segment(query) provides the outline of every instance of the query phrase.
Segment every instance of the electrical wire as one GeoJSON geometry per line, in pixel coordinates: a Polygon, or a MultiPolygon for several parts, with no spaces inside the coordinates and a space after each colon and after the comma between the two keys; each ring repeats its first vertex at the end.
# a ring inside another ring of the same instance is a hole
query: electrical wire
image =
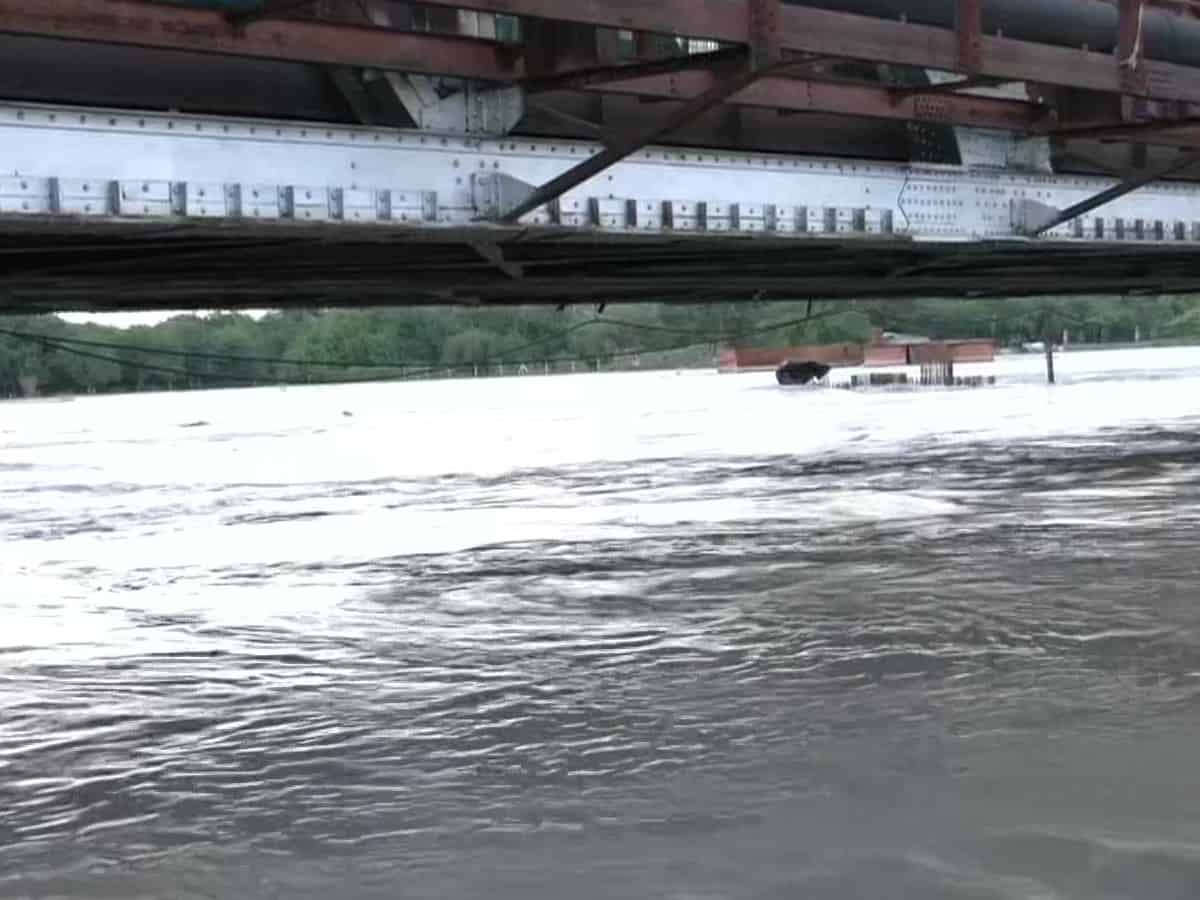
{"type": "Polygon", "coordinates": [[[199,377],[245,383],[246,378],[228,373],[195,373],[185,369],[148,363],[126,361],[119,358],[93,352],[62,344],[50,339],[36,339],[33,341],[45,347],[84,358],[107,362],[140,370],[166,374],[178,375],[190,378],[199,377]]]}
{"type": "MultiPolygon", "coordinates": [[[[592,361],[622,359],[649,354],[673,352],[709,344],[717,344],[792,327],[830,316],[842,314],[845,310],[830,310],[800,318],[771,323],[731,334],[709,334],[653,323],[645,323],[598,316],[575,323],[555,334],[528,342],[481,361],[484,366],[507,362],[514,366],[566,363],[587,363],[592,361]],[[565,337],[584,328],[601,324],[647,331],[666,332],[688,336],[687,340],[666,346],[606,351],[583,355],[579,353],[514,360],[501,358],[565,337]]],[[[49,349],[137,370],[195,379],[221,380],[239,384],[267,379],[274,384],[305,384],[313,382],[262,376],[256,377],[225,372],[197,372],[189,369],[114,356],[82,348],[97,348],[189,359],[223,362],[283,365],[309,368],[362,369],[384,369],[398,373],[381,380],[407,380],[478,364],[390,364],[356,361],[326,361],[276,357],[265,357],[134,346],[115,342],[38,334],[10,329],[0,328],[0,335],[37,344],[49,349]]],[[[379,378],[323,378],[321,383],[352,383],[379,378]]]]}
{"type": "MultiPolygon", "coordinates": [[[[227,362],[242,362],[269,365],[285,365],[314,368],[403,370],[413,367],[411,363],[385,363],[362,361],[331,361],[277,357],[270,357],[140,346],[118,342],[40,334],[0,328],[0,334],[17,339],[39,342],[48,340],[56,343],[188,359],[200,359],[227,362]]],[[[500,352],[498,356],[506,357],[546,343],[560,340],[588,325],[594,324],[596,320],[590,319],[574,324],[558,332],[500,352]]]]}

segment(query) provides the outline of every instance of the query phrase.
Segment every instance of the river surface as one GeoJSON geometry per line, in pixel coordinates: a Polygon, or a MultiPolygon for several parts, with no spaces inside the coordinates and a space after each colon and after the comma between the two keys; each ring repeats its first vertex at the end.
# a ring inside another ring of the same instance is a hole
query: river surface
{"type": "Polygon", "coordinates": [[[774,386],[771,374],[647,373],[212,392],[0,404],[0,898],[667,898],[671,900],[742,898],[1197,898],[1200,883],[1200,349],[1063,354],[1058,387],[1044,386],[1038,357],[1002,360],[994,389],[857,392],[774,386]]]}

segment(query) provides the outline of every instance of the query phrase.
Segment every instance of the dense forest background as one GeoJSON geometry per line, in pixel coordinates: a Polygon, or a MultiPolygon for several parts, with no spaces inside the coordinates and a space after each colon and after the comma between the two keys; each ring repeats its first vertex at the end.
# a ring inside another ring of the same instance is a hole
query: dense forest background
{"type": "Polygon", "coordinates": [[[0,317],[0,396],[16,396],[35,383],[40,394],[107,392],[326,381],[574,371],[589,369],[709,366],[720,346],[783,346],[808,342],[865,341],[874,328],[941,339],[991,337],[1001,346],[1014,346],[1068,330],[1072,343],[1200,340],[1200,297],[1087,297],[1057,300],[935,300],[816,303],[810,313],[807,303],[724,303],[688,306],[648,304],[559,310],[543,307],[479,310],[452,308],[277,312],[258,319],[238,314],[177,317],[154,326],[120,329],[94,324],[72,324],[55,317],[0,317]]]}

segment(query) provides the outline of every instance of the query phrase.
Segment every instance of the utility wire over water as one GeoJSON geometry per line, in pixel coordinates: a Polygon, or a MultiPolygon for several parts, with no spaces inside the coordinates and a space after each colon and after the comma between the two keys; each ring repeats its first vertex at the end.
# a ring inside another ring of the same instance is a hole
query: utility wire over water
{"type": "Polygon", "coordinates": [[[1200,709],[1200,350],[1065,354],[1059,387],[1040,385],[1039,360],[1004,360],[1006,385],[987,392],[884,394],[779,390],[763,376],[646,374],[527,380],[452,381],[86,398],[67,404],[9,404],[0,428],[0,897],[15,897],[663,898],[1195,898],[1200,880],[1200,789],[1192,775],[1200,709]]]}
{"type": "MultiPolygon", "coordinates": [[[[652,323],[643,323],[599,315],[571,325],[555,333],[487,356],[478,365],[536,366],[545,364],[584,363],[621,359],[721,344],[773,333],[843,313],[841,308],[811,313],[804,316],[728,333],[704,333],[652,323]],[[685,341],[659,347],[624,351],[610,350],[591,355],[569,354],[520,357],[537,347],[558,343],[571,334],[596,325],[684,335],[685,341]]],[[[243,384],[249,380],[245,375],[228,372],[197,372],[181,367],[116,356],[99,351],[110,350],[151,356],[212,361],[233,364],[243,363],[291,367],[299,369],[374,370],[380,373],[369,378],[330,379],[326,381],[401,380],[428,377],[464,366],[444,362],[384,363],[368,360],[327,361],[290,357],[273,357],[151,347],[128,343],[57,336],[0,328],[1,335],[83,358],[112,363],[133,369],[205,380],[243,384]]],[[[273,375],[271,382],[288,382],[273,375]]],[[[299,384],[312,383],[306,380],[293,382],[299,384]]]]}

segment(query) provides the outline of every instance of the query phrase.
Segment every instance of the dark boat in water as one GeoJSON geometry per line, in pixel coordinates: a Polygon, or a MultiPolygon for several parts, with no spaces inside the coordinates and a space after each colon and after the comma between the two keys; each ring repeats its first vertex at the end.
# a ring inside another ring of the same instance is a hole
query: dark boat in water
{"type": "Polygon", "coordinates": [[[830,366],[821,363],[810,361],[789,361],[784,362],[776,371],[777,380],[780,385],[804,385],[823,378],[830,372],[830,366]]]}

